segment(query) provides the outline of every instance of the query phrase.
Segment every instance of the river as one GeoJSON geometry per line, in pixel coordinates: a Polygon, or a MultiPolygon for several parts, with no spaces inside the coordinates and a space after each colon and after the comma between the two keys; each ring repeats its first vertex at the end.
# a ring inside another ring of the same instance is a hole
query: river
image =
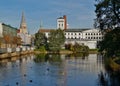
{"type": "MultiPolygon", "coordinates": [[[[104,80],[108,79],[108,74],[106,74],[105,66],[104,65],[104,61],[101,55],[94,54],[84,55],[58,55],[60,54],[52,55],[46,55],[43,54],[39,55],[30,55],[19,57],[14,57],[7,59],[0,60],[0,86],[112,86],[110,82],[110,78],[108,81],[104,80]],[[103,77],[106,78],[104,79],[103,80],[103,77]],[[105,83],[107,82],[107,84],[105,83]]],[[[120,85],[118,82],[117,85],[112,85],[114,86],[118,86],[120,85]]]]}

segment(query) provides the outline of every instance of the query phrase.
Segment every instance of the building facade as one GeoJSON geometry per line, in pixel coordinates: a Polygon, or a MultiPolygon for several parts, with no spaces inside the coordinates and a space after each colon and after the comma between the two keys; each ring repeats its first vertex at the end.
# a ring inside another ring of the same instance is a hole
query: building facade
{"type": "Polygon", "coordinates": [[[103,39],[103,35],[101,31],[98,29],[93,29],[89,28],[87,29],[69,29],[65,30],[65,35],[66,41],[65,39],[65,44],[69,44],[70,43],[74,45],[76,42],[82,45],[86,45],[87,46],[91,49],[93,49],[97,48],[97,43],[103,39]]]}
{"type": "MultiPolygon", "coordinates": [[[[70,29],[64,30],[65,39],[65,43],[63,44],[73,44],[74,45],[76,43],[83,45],[85,45],[89,47],[90,49],[94,49],[97,48],[97,43],[103,39],[103,35],[102,33],[99,29],[95,29],[87,28],[89,29],[82,28],[84,29],[78,29],[72,28],[74,29],[70,29]]],[[[51,29],[41,29],[38,31],[44,33],[47,38],[49,37],[49,34],[51,29]]]]}
{"type": "Polygon", "coordinates": [[[13,36],[17,36],[17,28],[15,28],[9,25],[2,23],[0,23],[0,37],[2,37],[6,35],[12,36],[13,38],[13,36]]]}

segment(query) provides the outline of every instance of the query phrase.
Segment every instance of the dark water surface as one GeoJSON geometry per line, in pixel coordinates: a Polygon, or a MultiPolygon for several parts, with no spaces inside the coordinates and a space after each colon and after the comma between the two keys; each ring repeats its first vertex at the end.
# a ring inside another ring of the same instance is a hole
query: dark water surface
{"type": "Polygon", "coordinates": [[[89,55],[84,57],[82,56],[63,55],[31,55],[19,57],[14,57],[9,59],[5,59],[0,61],[0,86],[106,86],[99,83],[100,82],[99,78],[99,74],[103,73],[105,73],[105,70],[103,61],[101,56],[96,54],[89,54],[89,55]]]}

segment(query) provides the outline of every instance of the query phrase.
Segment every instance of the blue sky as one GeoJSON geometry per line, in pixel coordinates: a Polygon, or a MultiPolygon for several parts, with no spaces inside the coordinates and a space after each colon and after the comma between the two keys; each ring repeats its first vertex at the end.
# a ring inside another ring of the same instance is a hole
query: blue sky
{"type": "Polygon", "coordinates": [[[41,20],[43,24],[43,28],[56,28],[56,19],[61,16],[66,15],[67,15],[67,19],[69,26],[69,28],[93,28],[93,20],[95,17],[94,9],[95,10],[94,4],[95,0],[1,0],[0,3],[0,22],[3,22],[7,24],[10,24],[11,26],[19,28],[20,24],[22,11],[24,11],[25,16],[27,24],[28,29],[31,34],[32,34],[38,31],[40,26],[40,25],[41,20]]]}

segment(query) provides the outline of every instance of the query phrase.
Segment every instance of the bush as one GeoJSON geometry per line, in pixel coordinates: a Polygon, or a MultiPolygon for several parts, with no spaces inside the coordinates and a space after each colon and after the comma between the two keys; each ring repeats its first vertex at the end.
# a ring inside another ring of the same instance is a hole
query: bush
{"type": "Polygon", "coordinates": [[[40,46],[39,49],[35,49],[36,51],[45,52],[46,52],[45,46],[40,46]]]}

